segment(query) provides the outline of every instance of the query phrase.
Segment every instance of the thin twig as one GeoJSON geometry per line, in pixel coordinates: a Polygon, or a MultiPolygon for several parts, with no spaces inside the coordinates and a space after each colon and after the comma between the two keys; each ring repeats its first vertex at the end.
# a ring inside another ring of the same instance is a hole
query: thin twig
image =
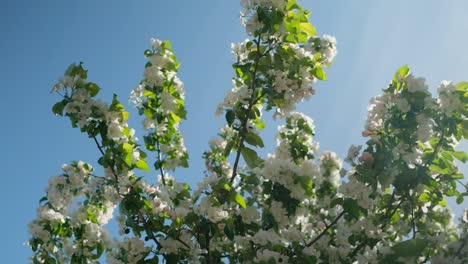
{"type": "MultiPolygon", "coordinates": [[[[99,150],[103,157],[105,157],[106,154],[105,153],[102,148],[102,147],[99,143],[96,137],[97,136],[93,136],[94,141],[99,150]]],[[[117,182],[118,182],[118,178],[117,174],[114,169],[114,164],[110,164],[110,166],[109,166],[114,177],[117,182]]]]}
{"type": "Polygon", "coordinates": [[[141,212],[138,212],[139,217],[140,217],[146,232],[149,238],[153,240],[156,244],[158,247],[158,251],[161,247],[162,249],[162,246],[154,235],[149,226],[148,227],[148,223],[145,219],[141,212]]]}
{"type": "Polygon", "coordinates": [[[248,114],[252,108],[254,104],[255,100],[254,96],[256,88],[257,88],[255,84],[258,67],[259,62],[261,57],[262,57],[266,54],[260,54],[261,35],[259,35],[256,42],[257,48],[257,56],[252,74],[251,84],[252,96],[249,103],[248,107],[246,111],[246,117],[242,121],[239,141],[237,145],[237,151],[232,173],[230,181],[230,184],[232,184],[237,174],[238,165],[240,160],[241,151],[244,146],[244,142],[247,132],[247,128],[246,128],[248,120],[248,114]]]}
{"type": "Polygon", "coordinates": [[[306,247],[309,247],[315,243],[325,235],[329,229],[337,223],[341,217],[343,217],[345,212],[343,210],[325,229],[315,238],[313,240],[306,244],[306,247]]]}

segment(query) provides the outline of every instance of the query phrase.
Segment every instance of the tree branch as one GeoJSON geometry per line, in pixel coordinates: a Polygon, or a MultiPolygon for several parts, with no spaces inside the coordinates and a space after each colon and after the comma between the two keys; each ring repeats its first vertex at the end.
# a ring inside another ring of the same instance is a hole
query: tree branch
{"type": "Polygon", "coordinates": [[[306,244],[306,247],[309,247],[315,243],[323,237],[331,227],[332,227],[338,222],[341,217],[343,217],[345,212],[343,210],[325,229],[315,238],[313,240],[306,244]]]}
{"type": "Polygon", "coordinates": [[[230,184],[232,184],[237,174],[238,165],[240,160],[241,151],[244,146],[244,142],[247,132],[247,128],[246,128],[248,120],[249,120],[248,115],[254,104],[255,100],[254,96],[256,88],[257,88],[255,84],[259,61],[261,57],[265,56],[265,54],[261,54],[260,50],[261,36],[260,34],[256,40],[257,50],[257,56],[255,61],[254,68],[252,74],[251,87],[252,93],[248,107],[246,111],[246,115],[241,125],[240,136],[239,141],[237,145],[237,151],[232,173],[230,181],[230,184]]]}
{"type": "MultiPolygon", "coordinates": [[[[103,157],[107,156],[106,155],[102,148],[102,147],[99,143],[96,137],[97,136],[93,136],[93,139],[95,143],[103,157]]],[[[110,166],[109,166],[114,177],[116,181],[117,182],[118,182],[118,178],[117,173],[116,173],[114,168],[114,164],[110,164],[110,166]]]]}
{"type": "Polygon", "coordinates": [[[141,212],[138,212],[138,215],[142,222],[145,229],[146,233],[150,239],[151,239],[155,242],[158,247],[158,252],[161,247],[162,249],[162,246],[154,235],[149,226],[148,227],[148,223],[144,217],[141,212]]]}
{"type": "Polygon", "coordinates": [[[166,185],[165,177],[164,176],[164,172],[162,166],[161,152],[159,140],[159,136],[156,136],[156,144],[158,155],[159,169],[160,169],[161,177],[163,185],[166,185]]]}

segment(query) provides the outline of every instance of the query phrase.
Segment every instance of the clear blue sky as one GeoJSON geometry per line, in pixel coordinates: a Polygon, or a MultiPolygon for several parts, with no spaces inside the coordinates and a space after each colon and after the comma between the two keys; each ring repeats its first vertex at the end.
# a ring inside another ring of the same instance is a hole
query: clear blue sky
{"type": "MultiPolygon", "coordinates": [[[[67,119],[53,116],[50,109],[59,97],[48,92],[70,63],[84,61],[89,71],[89,79],[104,88],[100,98],[109,100],[113,92],[119,94],[126,106],[129,92],[140,80],[145,60],[142,52],[147,48],[151,37],[171,40],[175,51],[182,64],[179,75],[185,84],[189,120],[181,126],[191,157],[191,168],[177,174],[179,179],[193,183],[202,177],[201,153],[206,149],[208,139],[215,135],[223,120],[216,120],[214,114],[217,104],[231,86],[231,65],[230,43],[242,41],[246,37],[239,23],[239,1],[202,0],[198,1],[179,0],[165,1],[151,0],[125,1],[3,0],[0,9],[0,77],[3,93],[0,106],[2,121],[0,132],[2,143],[1,159],[3,170],[0,198],[4,205],[1,220],[0,254],[2,263],[26,263],[31,251],[22,244],[28,240],[27,223],[34,218],[38,199],[42,196],[49,177],[60,173],[60,165],[77,159],[96,164],[98,153],[92,142],[77,130],[70,127],[67,119]]],[[[369,98],[378,94],[387,84],[396,68],[408,63],[415,74],[425,76],[434,91],[440,81],[446,79],[457,81],[468,80],[468,22],[466,18],[468,2],[463,0],[441,1],[413,0],[377,1],[304,0],[300,3],[313,11],[312,20],[320,32],[336,36],[338,43],[338,56],[328,73],[329,81],[317,85],[317,95],[298,109],[312,115],[317,127],[317,137],[323,150],[333,150],[343,157],[350,145],[364,142],[360,134],[363,127],[369,98]]],[[[275,124],[264,135],[272,144],[275,124]]],[[[132,126],[138,129],[141,125],[134,113],[132,126]]]]}

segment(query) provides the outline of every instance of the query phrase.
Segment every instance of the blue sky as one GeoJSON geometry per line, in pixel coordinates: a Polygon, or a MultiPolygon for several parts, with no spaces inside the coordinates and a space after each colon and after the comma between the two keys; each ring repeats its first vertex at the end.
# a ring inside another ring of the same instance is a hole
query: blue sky
{"type": "MultiPolygon", "coordinates": [[[[59,98],[48,92],[70,63],[83,61],[89,70],[89,79],[104,88],[99,98],[110,100],[113,93],[117,93],[126,105],[129,92],[140,81],[145,60],[142,52],[147,48],[151,37],[170,40],[181,64],[180,75],[185,84],[188,119],[181,127],[191,158],[191,168],[177,173],[178,178],[193,184],[202,177],[201,153],[207,148],[207,141],[216,134],[224,119],[215,119],[214,113],[217,105],[231,85],[231,65],[230,43],[243,41],[247,37],[239,23],[239,1],[202,0],[198,1],[177,0],[167,1],[148,0],[132,1],[5,0],[0,9],[0,77],[3,93],[0,106],[3,120],[0,132],[3,147],[0,156],[5,170],[2,177],[4,187],[0,197],[5,206],[0,219],[3,230],[0,242],[0,250],[3,263],[25,263],[31,251],[22,244],[28,240],[27,224],[35,215],[35,210],[49,177],[60,173],[60,165],[75,160],[82,160],[95,164],[98,154],[92,142],[77,130],[70,127],[68,119],[55,117],[51,112],[51,107],[59,98]]],[[[395,69],[407,63],[416,75],[425,76],[433,91],[441,80],[468,81],[468,22],[465,15],[468,10],[468,2],[460,0],[447,1],[405,0],[385,1],[342,1],[338,0],[316,1],[302,0],[302,4],[313,12],[311,19],[320,33],[334,35],[338,41],[338,56],[328,73],[329,80],[316,85],[317,95],[307,102],[300,105],[299,110],[307,113],[315,120],[317,135],[322,150],[333,150],[343,157],[350,145],[364,142],[360,135],[364,124],[368,100],[386,87],[395,69]]],[[[263,135],[271,146],[276,125],[271,123],[263,135]]],[[[137,129],[141,127],[136,114],[132,112],[133,119],[130,124],[137,129]]]]}

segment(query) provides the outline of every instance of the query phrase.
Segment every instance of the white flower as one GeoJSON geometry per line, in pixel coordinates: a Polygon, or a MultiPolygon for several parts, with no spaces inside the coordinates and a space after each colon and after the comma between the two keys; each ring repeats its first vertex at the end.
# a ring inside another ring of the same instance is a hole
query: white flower
{"type": "Polygon", "coordinates": [[[409,92],[415,93],[416,92],[426,92],[428,91],[428,87],[425,83],[425,79],[420,77],[418,78],[416,78],[411,74],[407,76],[406,81],[407,87],[409,92]]]}
{"type": "Polygon", "coordinates": [[[231,46],[232,54],[233,52],[236,56],[236,59],[238,59],[241,61],[243,61],[247,59],[249,53],[249,49],[247,47],[247,43],[251,41],[248,39],[247,39],[242,42],[237,44],[232,43],[231,46]]]}
{"type": "Polygon", "coordinates": [[[288,257],[281,254],[277,252],[266,249],[257,251],[256,256],[256,261],[264,261],[268,263],[272,260],[275,262],[273,263],[287,263],[288,261],[288,257]]]}
{"type": "Polygon", "coordinates": [[[280,226],[284,226],[285,225],[289,222],[289,218],[288,218],[286,209],[283,206],[282,202],[274,201],[272,201],[269,211],[273,216],[280,226]]]}
{"type": "Polygon", "coordinates": [[[273,229],[268,229],[270,230],[259,230],[252,238],[254,242],[261,245],[265,245],[269,243],[272,243],[273,245],[277,244],[281,244],[284,242],[283,241],[273,229]]]}
{"type": "Polygon", "coordinates": [[[262,25],[259,20],[258,17],[257,13],[255,13],[251,15],[250,18],[245,21],[245,25],[247,33],[250,35],[252,35],[258,30],[262,27],[262,25]]]}
{"type": "Polygon", "coordinates": [[[143,121],[143,126],[145,130],[154,129],[156,127],[156,123],[155,120],[147,118],[146,117],[143,121]]]}
{"type": "Polygon", "coordinates": [[[357,146],[353,145],[352,144],[348,151],[347,157],[346,157],[345,161],[350,162],[354,160],[358,155],[362,147],[361,145],[357,146]]]}
{"type": "Polygon", "coordinates": [[[395,103],[397,107],[401,112],[406,113],[409,111],[410,111],[411,108],[408,102],[405,98],[397,98],[395,101],[395,103]]]}
{"type": "Polygon", "coordinates": [[[417,137],[418,141],[424,142],[428,141],[431,137],[433,133],[432,126],[432,120],[429,118],[424,114],[420,114],[416,116],[417,124],[418,122],[417,133],[417,137]]]}
{"type": "Polygon", "coordinates": [[[441,111],[445,113],[448,116],[451,117],[453,112],[460,112],[464,111],[464,105],[455,91],[455,86],[452,82],[448,81],[443,81],[438,89],[439,95],[439,103],[441,111]]]}
{"type": "Polygon", "coordinates": [[[161,40],[153,38],[152,37],[150,41],[153,48],[153,49],[158,50],[161,48],[162,42],[161,40]]]}
{"type": "Polygon", "coordinates": [[[249,206],[245,209],[241,209],[240,214],[244,223],[250,224],[251,223],[255,223],[259,221],[260,219],[260,215],[257,208],[253,206],[249,206]]]}
{"type": "Polygon", "coordinates": [[[144,102],[146,98],[143,96],[145,90],[144,85],[139,85],[131,91],[131,94],[129,100],[131,102],[136,106],[139,107],[144,102]]]}
{"type": "Polygon", "coordinates": [[[161,106],[162,110],[166,113],[174,112],[176,109],[177,103],[175,97],[173,96],[169,93],[165,91],[164,91],[160,94],[161,98],[161,106]]]}
{"type": "Polygon", "coordinates": [[[221,221],[225,219],[229,216],[228,212],[223,210],[219,208],[210,206],[207,210],[207,216],[210,221],[214,223],[220,222],[221,221]]]}
{"type": "Polygon", "coordinates": [[[150,60],[152,65],[156,67],[163,68],[169,63],[171,62],[171,58],[166,55],[162,55],[156,54],[149,57],[149,61],[150,60]]]}
{"type": "Polygon", "coordinates": [[[58,222],[63,223],[65,220],[64,216],[60,213],[50,208],[43,206],[45,207],[39,207],[38,210],[38,219],[39,219],[51,222],[58,222]]]}
{"type": "Polygon", "coordinates": [[[111,122],[108,127],[108,135],[112,140],[117,141],[118,141],[125,136],[123,133],[123,128],[120,123],[119,123],[115,121],[113,122],[111,122]]]}
{"type": "Polygon", "coordinates": [[[322,48],[320,51],[322,53],[324,60],[325,64],[331,64],[336,56],[337,55],[337,51],[336,46],[337,42],[335,37],[328,35],[324,34],[322,38],[321,44],[322,48]]]}
{"type": "Polygon", "coordinates": [[[152,66],[151,67],[147,67],[144,72],[144,74],[146,81],[149,86],[162,86],[163,83],[165,78],[163,73],[158,67],[152,66]]]}

